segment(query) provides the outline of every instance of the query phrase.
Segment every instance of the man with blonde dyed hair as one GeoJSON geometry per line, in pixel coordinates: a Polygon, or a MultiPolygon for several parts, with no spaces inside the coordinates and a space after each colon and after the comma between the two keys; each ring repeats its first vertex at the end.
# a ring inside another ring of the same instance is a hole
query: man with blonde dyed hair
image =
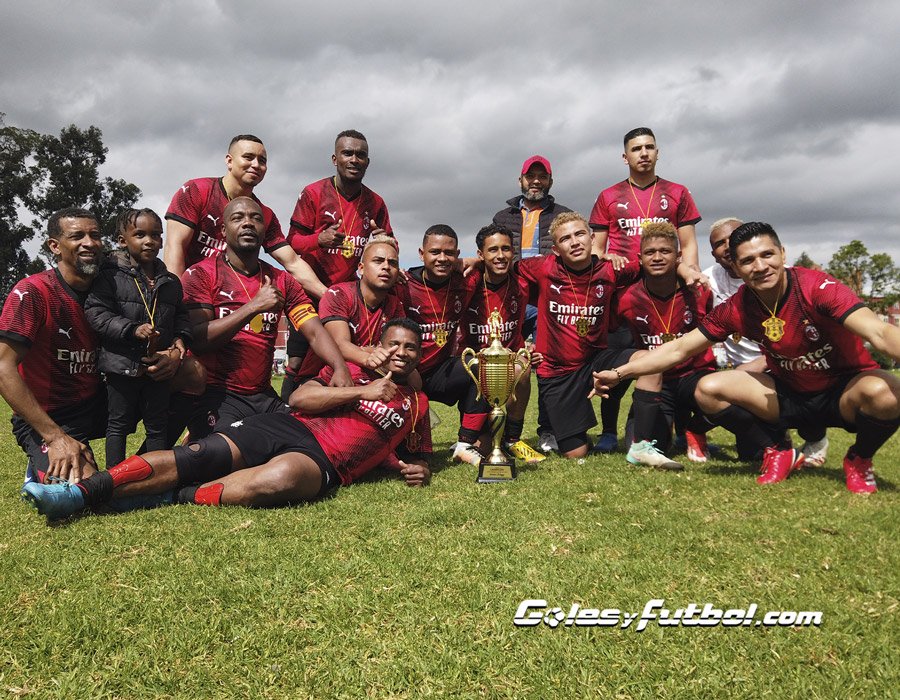
{"type": "Polygon", "coordinates": [[[552,254],[518,261],[513,269],[527,285],[539,311],[535,350],[543,355],[544,360],[537,368],[539,393],[543,395],[552,429],[557,437],[560,453],[569,459],[585,456],[590,448],[587,431],[598,423],[587,395],[591,387],[591,373],[601,367],[614,367],[623,358],[629,358],[637,351],[633,349],[612,350],[606,346],[610,307],[615,287],[625,286],[638,279],[640,268],[636,261],[617,269],[614,263],[592,254],[593,233],[584,217],[573,211],[556,216],[549,229],[553,241],[552,254]]]}

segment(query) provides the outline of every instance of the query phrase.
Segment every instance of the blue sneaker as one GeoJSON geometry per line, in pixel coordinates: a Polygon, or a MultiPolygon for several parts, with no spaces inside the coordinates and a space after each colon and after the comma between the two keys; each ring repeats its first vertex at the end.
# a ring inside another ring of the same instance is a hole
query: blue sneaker
{"type": "Polygon", "coordinates": [[[618,438],[616,434],[610,433],[603,433],[598,436],[598,438],[592,450],[596,453],[609,454],[618,450],[618,438]]]}
{"type": "Polygon", "coordinates": [[[85,505],[82,491],[78,487],[67,482],[50,484],[42,484],[31,482],[25,484],[20,492],[22,500],[36,508],[39,513],[46,516],[48,520],[59,520],[70,516],[84,509],[85,505]]]}

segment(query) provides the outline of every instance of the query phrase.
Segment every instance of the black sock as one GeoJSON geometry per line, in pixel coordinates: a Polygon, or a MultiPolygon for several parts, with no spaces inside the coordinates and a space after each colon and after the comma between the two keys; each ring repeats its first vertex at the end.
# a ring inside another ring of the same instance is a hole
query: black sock
{"type": "Polygon", "coordinates": [[[748,443],[760,450],[766,447],[773,447],[779,445],[779,440],[773,437],[774,426],[760,420],[747,410],[735,405],[732,405],[719,412],[706,417],[711,424],[724,427],[736,435],[740,435],[745,443],[748,443]]]}
{"type": "Polygon", "coordinates": [[[504,442],[513,443],[520,441],[524,426],[524,419],[520,420],[514,420],[507,417],[505,426],[504,437],[504,442]]]}
{"type": "Polygon", "coordinates": [[[198,489],[198,485],[196,485],[182,487],[176,490],[174,498],[174,504],[195,504],[195,496],[198,489]]]}
{"type": "Polygon", "coordinates": [[[633,393],[634,421],[634,442],[645,440],[651,441],[659,438],[654,433],[659,418],[662,396],[661,392],[655,392],[639,389],[635,389],[633,393]]]}
{"type": "Polygon", "coordinates": [[[617,425],[621,401],[621,397],[611,396],[601,400],[600,408],[602,432],[617,435],[617,425]]]}
{"type": "Polygon", "coordinates": [[[886,420],[878,419],[858,411],[856,418],[857,435],[855,444],[849,449],[848,453],[867,459],[871,459],[879,448],[895,433],[900,425],[900,417],[886,420]]]}
{"type": "Polygon", "coordinates": [[[106,471],[99,471],[88,478],[78,483],[77,486],[82,492],[86,506],[93,506],[107,502],[111,499],[114,487],[113,477],[106,471]]]}

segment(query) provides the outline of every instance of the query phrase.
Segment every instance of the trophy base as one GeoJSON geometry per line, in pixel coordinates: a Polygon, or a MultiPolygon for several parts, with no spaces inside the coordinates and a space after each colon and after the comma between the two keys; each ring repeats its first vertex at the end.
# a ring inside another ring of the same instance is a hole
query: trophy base
{"type": "Polygon", "coordinates": [[[477,483],[496,483],[514,480],[517,476],[515,464],[514,460],[508,460],[501,462],[490,463],[485,458],[480,465],[477,479],[477,483]]]}

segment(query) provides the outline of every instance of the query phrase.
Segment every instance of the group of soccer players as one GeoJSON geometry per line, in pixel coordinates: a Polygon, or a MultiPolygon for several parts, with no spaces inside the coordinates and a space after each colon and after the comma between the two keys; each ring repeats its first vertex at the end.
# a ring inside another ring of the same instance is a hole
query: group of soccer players
{"type": "MultiPolygon", "coordinates": [[[[477,233],[475,257],[461,257],[456,231],[445,223],[428,227],[419,250],[422,265],[402,272],[385,201],[362,183],[369,164],[368,141],[357,130],[339,133],[332,158],[335,174],[302,188],[285,237],[275,214],[252,194],[267,170],[267,152],[258,137],[242,133],[229,144],[224,177],[190,180],[178,189],[166,214],[165,265],[155,258],[162,245],[162,222],[151,210],[131,210],[120,217],[119,250],[104,261],[97,219],[85,209],[62,209],[48,222],[48,246],[58,262],[53,269],[19,281],[7,299],[0,320],[0,392],[14,410],[14,432],[29,461],[23,497],[52,520],[89,508],[127,508],[167,502],[266,506],[310,500],[379,466],[396,468],[413,487],[429,482],[429,400],[459,406],[460,421],[454,459],[477,465],[487,448],[488,405],[462,367],[459,352],[488,346],[492,314],[500,314],[500,343],[512,350],[528,347],[537,376],[540,447],[570,458],[617,450],[619,402],[633,379],[626,461],[662,469],[684,468],[667,456],[674,427],[687,441],[690,460],[707,459],[706,431],[718,424],[735,433],[744,454],[762,457],[761,483],[780,482],[812,455],[824,462],[826,424],[857,433],[844,461],[847,487],[858,494],[874,492],[872,456],[900,425],[900,380],[874,364],[862,341],[900,360],[900,330],[882,322],[845,286],[823,272],[787,267],[780,239],[769,224],[723,220],[713,225],[712,251],[722,271],[744,283],[720,298],[708,290],[713,273],[699,271],[695,226],[701,219],[688,189],[656,176],[657,148],[653,131],[639,127],[623,138],[628,178],[600,193],[589,220],[553,201],[551,164],[539,155],[526,160],[517,181],[522,190],[477,233]],[[144,414],[158,416],[163,401],[168,444],[125,459],[109,450],[111,427],[120,446],[122,425],[134,429],[136,403],[144,414]],[[766,360],[716,372],[713,343],[754,343],[766,360]],[[269,383],[277,329],[282,313],[290,323],[287,374],[280,398],[269,383]],[[88,440],[108,435],[107,470],[97,472],[88,440]],[[600,394],[603,429],[596,442],[587,434],[597,423],[591,398],[600,394]],[[808,443],[802,452],[791,445],[786,429],[797,428],[808,443]],[[260,260],[260,249],[270,253],[285,270],[260,260]],[[172,289],[183,290],[183,308],[172,301],[172,289]],[[189,438],[172,448],[187,425],[189,438]]],[[[531,384],[524,380],[509,403],[503,445],[510,454],[532,463],[545,458],[522,438],[531,384]]]]}

